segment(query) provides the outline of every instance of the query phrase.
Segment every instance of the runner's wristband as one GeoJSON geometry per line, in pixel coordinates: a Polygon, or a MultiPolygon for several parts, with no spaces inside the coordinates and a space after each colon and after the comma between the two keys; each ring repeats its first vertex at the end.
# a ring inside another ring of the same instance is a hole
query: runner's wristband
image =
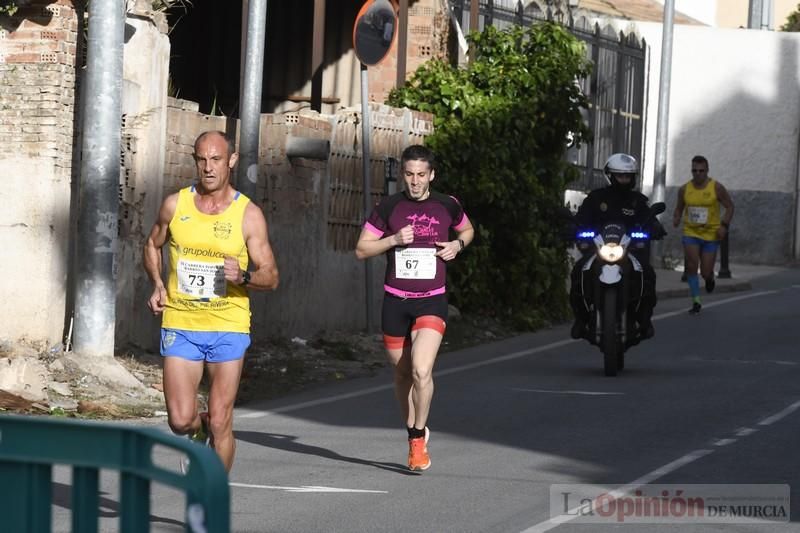
{"type": "Polygon", "coordinates": [[[463,250],[465,248],[465,244],[463,240],[459,238],[460,239],[457,239],[460,245],[460,249],[459,251],[463,250]]]}

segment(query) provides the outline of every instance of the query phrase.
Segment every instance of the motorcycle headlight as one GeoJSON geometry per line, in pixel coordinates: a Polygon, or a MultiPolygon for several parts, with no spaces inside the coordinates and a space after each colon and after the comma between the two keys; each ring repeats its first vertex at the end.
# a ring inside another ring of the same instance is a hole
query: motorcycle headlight
{"type": "Polygon", "coordinates": [[[605,244],[601,246],[598,253],[602,259],[606,261],[611,263],[619,261],[623,257],[624,253],[624,248],[616,243],[612,243],[608,244],[605,244]]]}

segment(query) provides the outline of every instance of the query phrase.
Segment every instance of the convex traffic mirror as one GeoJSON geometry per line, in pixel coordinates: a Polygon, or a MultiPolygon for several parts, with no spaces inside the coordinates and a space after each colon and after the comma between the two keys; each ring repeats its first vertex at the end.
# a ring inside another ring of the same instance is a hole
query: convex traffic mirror
{"type": "Polygon", "coordinates": [[[393,4],[388,0],[367,0],[359,12],[354,26],[353,37],[353,43],[356,55],[362,64],[370,66],[378,64],[384,58],[391,48],[397,28],[397,17],[393,4]]]}

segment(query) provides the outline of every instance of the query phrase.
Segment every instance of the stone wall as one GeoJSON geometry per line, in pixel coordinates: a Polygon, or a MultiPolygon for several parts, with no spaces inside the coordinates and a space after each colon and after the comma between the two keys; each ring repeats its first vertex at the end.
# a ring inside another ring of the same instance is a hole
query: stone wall
{"type": "Polygon", "coordinates": [[[5,305],[0,308],[0,338],[25,339],[55,344],[61,341],[65,319],[70,228],[71,180],[73,157],[77,45],[82,17],[68,1],[33,1],[22,7],[12,16],[0,16],[0,164],[3,169],[3,186],[0,190],[0,243],[0,277],[3,281],[5,305]]]}
{"type": "Polygon", "coordinates": [[[138,7],[134,6],[126,21],[128,37],[124,46],[122,112],[122,165],[120,181],[119,239],[116,266],[116,339],[125,339],[138,335],[139,331],[158,331],[158,321],[145,305],[152,285],[142,271],[142,255],[143,245],[160,206],[160,199],[157,195],[144,193],[151,187],[159,190],[163,189],[168,116],[167,92],[170,45],[163,16],[146,12],[146,6],[138,7]]]}

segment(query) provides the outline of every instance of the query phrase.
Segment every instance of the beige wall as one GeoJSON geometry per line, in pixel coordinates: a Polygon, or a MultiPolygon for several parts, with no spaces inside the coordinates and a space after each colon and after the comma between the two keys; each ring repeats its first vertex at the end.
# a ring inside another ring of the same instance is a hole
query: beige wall
{"type": "MultiPolygon", "coordinates": [[[[749,0],[717,0],[717,27],[730,28],[747,27],[749,0]]],[[[796,9],[798,4],[798,0],[773,0],[773,26],[776,31],[785,23],[788,15],[796,9]]]]}

